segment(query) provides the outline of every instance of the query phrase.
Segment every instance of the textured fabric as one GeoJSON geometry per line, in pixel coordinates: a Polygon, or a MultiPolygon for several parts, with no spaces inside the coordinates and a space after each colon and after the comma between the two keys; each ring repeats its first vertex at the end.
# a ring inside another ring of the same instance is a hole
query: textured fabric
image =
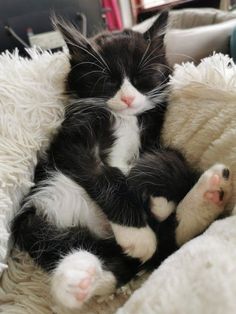
{"type": "Polygon", "coordinates": [[[236,268],[235,264],[236,252],[236,217],[234,216],[223,220],[215,222],[203,235],[191,241],[184,246],[177,252],[168,258],[149,278],[144,284],[142,288],[136,291],[127,302],[124,307],[118,310],[117,314],[191,314],[236,314],[236,302],[235,298],[236,290],[236,268]]]}
{"type": "Polygon", "coordinates": [[[63,100],[62,93],[65,76],[69,69],[69,62],[64,54],[51,55],[47,53],[41,55],[32,50],[31,55],[33,60],[20,58],[16,52],[13,56],[8,53],[0,55],[0,235],[0,263],[6,254],[6,245],[8,237],[7,228],[8,221],[12,216],[22,197],[32,185],[32,173],[37,160],[37,153],[45,148],[50,137],[60,123],[63,117],[63,100]]]}
{"type": "MultiPolygon", "coordinates": [[[[33,264],[31,259],[27,255],[20,252],[14,251],[8,261],[9,269],[3,273],[3,275],[0,281],[0,313],[9,314],[77,314],[78,310],[71,311],[61,307],[56,307],[50,294],[50,284],[49,277],[33,264]]],[[[84,307],[79,313],[82,314],[113,314],[128,298],[133,290],[135,290],[145,278],[144,276],[137,281],[131,283],[127,286],[119,290],[113,295],[103,297],[95,298],[86,305],[84,307]]]]}
{"type": "MultiPolygon", "coordinates": [[[[68,60],[64,54],[52,55],[45,53],[40,56],[33,51],[31,60],[23,60],[17,54],[13,56],[7,54],[0,57],[0,171],[1,185],[0,193],[1,241],[2,257],[6,251],[7,232],[6,213],[9,218],[17,207],[22,196],[32,184],[32,171],[36,161],[37,152],[44,150],[50,138],[62,120],[64,100],[61,95],[65,76],[68,71],[68,60]]],[[[151,314],[155,313],[170,314],[179,313],[183,314],[196,313],[220,313],[232,314],[236,312],[236,303],[235,299],[236,287],[235,257],[236,239],[235,217],[231,217],[213,224],[205,234],[190,242],[165,261],[162,265],[132,297],[119,313],[151,314]]],[[[224,161],[235,169],[235,125],[236,81],[236,68],[226,56],[217,55],[203,61],[199,67],[189,64],[177,67],[172,81],[173,91],[163,137],[167,144],[173,143],[183,151],[194,166],[204,169],[216,161],[224,161]]],[[[34,313],[47,314],[70,314],[64,309],[55,307],[50,295],[50,285],[48,276],[35,266],[27,255],[14,251],[8,259],[9,268],[3,274],[0,281],[0,310],[5,314],[30,314],[34,313]]],[[[112,296],[95,299],[80,313],[101,313],[106,314],[115,312],[127,299],[131,291],[135,290],[144,278],[140,278],[137,282],[132,283],[112,296]]]]}

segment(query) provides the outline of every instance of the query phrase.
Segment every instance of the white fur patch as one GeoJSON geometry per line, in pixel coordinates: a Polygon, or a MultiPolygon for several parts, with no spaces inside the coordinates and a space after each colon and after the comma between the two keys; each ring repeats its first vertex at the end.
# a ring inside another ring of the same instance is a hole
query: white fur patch
{"type": "Polygon", "coordinates": [[[61,227],[73,226],[78,224],[83,227],[88,227],[90,231],[101,237],[109,236],[111,231],[107,219],[96,203],[92,201],[84,189],[69,178],[60,172],[55,172],[51,179],[47,180],[47,186],[42,185],[38,187],[36,193],[29,197],[27,201],[26,206],[33,203],[37,208],[37,210],[48,218],[52,222],[61,227]]]}
{"type": "Polygon", "coordinates": [[[138,125],[136,116],[121,116],[123,117],[116,116],[116,121],[114,129],[114,134],[117,139],[116,140],[109,155],[109,165],[114,167],[118,167],[123,173],[127,173],[132,166],[134,161],[136,160],[139,154],[140,140],[140,131],[138,125]]]}
{"type": "Polygon", "coordinates": [[[165,220],[174,210],[175,208],[175,203],[171,201],[167,201],[167,199],[163,197],[151,197],[151,211],[157,218],[160,222],[165,220]]]}
{"type": "Polygon", "coordinates": [[[125,78],[121,87],[117,92],[112,98],[108,100],[107,104],[109,108],[113,110],[117,113],[124,115],[134,115],[151,109],[153,106],[152,102],[148,99],[148,97],[138,91],[130,82],[127,78],[125,78]],[[122,101],[122,97],[134,97],[134,100],[131,106],[127,106],[127,104],[122,101]]]}
{"type": "Polygon", "coordinates": [[[94,255],[85,251],[77,251],[66,256],[58,265],[54,272],[52,279],[51,291],[55,301],[59,304],[72,309],[78,309],[94,295],[101,295],[113,292],[116,284],[116,280],[113,274],[110,272],[103,270],[101,261],[94,255]]]}
{"type": "Polygon", "coordinates": [[[148,226],[140,228],[131,227],[127,227],[112,223],[111,225],[117,242],[123,249],[126,254],[135,258],[137,258],[144,262],[151,258],[157,248],[157,241],[156,236],[150,227],[148,226]]]}

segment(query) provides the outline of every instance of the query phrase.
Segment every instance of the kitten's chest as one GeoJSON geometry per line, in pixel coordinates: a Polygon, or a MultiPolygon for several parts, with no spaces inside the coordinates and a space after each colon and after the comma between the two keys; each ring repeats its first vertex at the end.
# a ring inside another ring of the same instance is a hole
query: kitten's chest
{"type": "Polygon", "coordinates": [[[133,165],[135,161],[139,156],[140,142],[140,132],[138,122],[136,116],[129,116],[127,117],[117,117],[114,124],[113,129],[115,140],[113,144],[108,158],[108,162],[110,166],[117,167],[124,173],[127,173],[133,165]]]}

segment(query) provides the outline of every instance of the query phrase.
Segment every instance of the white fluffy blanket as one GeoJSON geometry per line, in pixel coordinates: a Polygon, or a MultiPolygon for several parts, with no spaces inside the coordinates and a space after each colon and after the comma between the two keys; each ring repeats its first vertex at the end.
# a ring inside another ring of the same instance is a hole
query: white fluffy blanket
{"type": "MultiPolygon", "coordinates": [[[[1,258],[5,256],[7,236],[7,220],[17,208],[20,199],[32,184],[31,180],[37,152],[45,148],[51,136],[63,117],[63,99],[61,95],[65,76],[68,70],[68,60],[64,54],[51,55],[46,53],[40,56],[32,51],[32,60],[22,60],[17,54],[12,57],[8,54],[0,56],[0,223],[1,233],[0,242],[1,258]]],[[[163,314],[176,313],[236,313],[236,268],[235,264],[236,250],[236,217],[233,216],[213,224],[205,234],[191,241],[165,261],[159,269],[155,271],[142,287],[136,291],[124,306],[117,313],[159,313],[163,314]]],[[[197,67],[191,64],[177,67],[172,82],[174,88],[163,137],[166,143],[173,144],[182,150],[194,166],[204,169],[216,161],[224,162],[233,168],[235,178],[236,166],[235,158],[236,148],[236,67],[226,56],[216,55],[206,59],[197,67]]],[[[9,267],[3,274],[0,284],[0,310],[6,314],[41,313],[39,314],[68,313],[63,309],[54,308],[49,291],[48,277],[35,267],[27,255],[14,251],[8,259],[9,267]]],[[[120,291],[114,296],[106,298],[101,304],[97,299],[88,304],[82,313],[114,313],[128,298],[128,290],[137,288],[134,284],[127,288],[125,292],[120,291]]],[[[235,194],[229,208],[235,203],[235,194]]]]}
{"type": "Polygon", "coordinates": [[[62,93],[64,82],[64,78],[69,68],[68,60],[65,55],[61,54],[53,56],[46,53],[40,55],[34,51],[31,51],[32,60],[20,58],[16,52],[14,55],[8,53],[0,55],[0,235],[0,263],[5,255],[7,236],[6,226],[16,209],[23,194],[26,193],[32,184],[31,179],[34,167],[37,161],[37,153],[45,148],[50,137],[62,120],[64,111],[62,93]]]}

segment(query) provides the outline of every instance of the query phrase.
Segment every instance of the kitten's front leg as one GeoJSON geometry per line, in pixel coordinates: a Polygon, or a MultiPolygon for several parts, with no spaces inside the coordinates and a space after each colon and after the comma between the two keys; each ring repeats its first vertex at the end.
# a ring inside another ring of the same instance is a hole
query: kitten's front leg
{"type": "Polygon", "coordinates": [[[88,170],[84,176],[81,175],[82,170],[78,171],[79,175],[74,176],[73,179],[83,187],[89,195],[100,207],[107,217],[110,223],[117,242],[122,248],[125,253],[131,257],[139,259],[144,262],[151,258],[157,247],[157,242],[156,235],[147,223],[147,214],[144,209],[142,202],[139,201],[135,194],[130,192],[127,184],[127,180],[125,176],[118,168],[105,165],[102,165],[99,170],[90,174],[88,170]]]}
{"type": "Polygon", "coordinates": [[[134,258],[137,258],[144,262],[151,258],[157,248],[157,239],[155,234],[147,223],[147,216],[143,208],[143,204],[138,199],[135,194],[131,193],[127,184],[126,178],[117,167],[104,167],[100,174],[96,179],[96,185],[94,189],[91,189],[91,185],[87,187],[90,195],[99,204],[109,220],[117,242],[122,248],[126,254],[134,258]]]}
{"type": "Polygon", "coordinates": [[[201,233],[222,213],[227,202],[231,194],[232,188],[232,182],[229,169],[225,165],[217,164],[212,167],[203,173],[199,180],[192,189],[179,204],[177,208],[177,212],[176,216],[178,224],[176,231],[176,241],[179,247],[180,246],[197,235],[201,233]]]}

